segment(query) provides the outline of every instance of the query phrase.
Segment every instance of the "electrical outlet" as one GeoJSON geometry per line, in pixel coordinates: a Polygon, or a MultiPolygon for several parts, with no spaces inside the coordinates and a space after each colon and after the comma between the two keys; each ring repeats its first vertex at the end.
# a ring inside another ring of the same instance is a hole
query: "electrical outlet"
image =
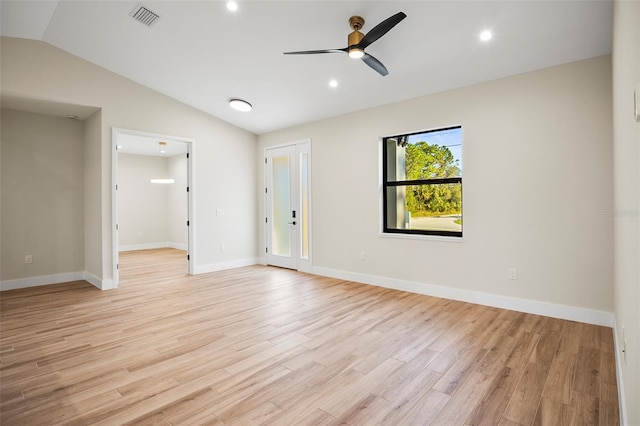
{"type": "Polygon", "coordinates": [[[509,268],[508,272],[508,276],[510,280],[517,280],[517,269],[515,268],[509,268]]]}
{"type": "Polygon", "coordinates": [[[25,256],[24,260],[25,264],[31,264],[33,263],[33,259],[32,255],[28,254],[30,255],[25,255],[25,256]]]}
{"type": "Polygon", "coordinates": [[[360,251],[360,257],[359,255],[360,261],[366,261],[366,252],[362,251],[361,253],[360,251]]]}

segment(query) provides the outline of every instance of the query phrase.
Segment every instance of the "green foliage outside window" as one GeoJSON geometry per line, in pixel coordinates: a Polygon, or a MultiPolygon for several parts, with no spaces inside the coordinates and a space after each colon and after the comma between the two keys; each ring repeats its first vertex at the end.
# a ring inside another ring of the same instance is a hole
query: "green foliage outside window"
{"type": "MultiPolygon", "coordinates": [[[[406,145],[406,180],[415,180],[445,178],[461,176],[459,161],[455,159],[448,147],[435,144],[431,145],[424,141],[406,145]]],[[[406,194],[406,206],[413,217],[455,214],[460,214],[462,207],[462,192],[460,183],[448,183],[450,184],[416,185],[407,187],[406,194]]]]}

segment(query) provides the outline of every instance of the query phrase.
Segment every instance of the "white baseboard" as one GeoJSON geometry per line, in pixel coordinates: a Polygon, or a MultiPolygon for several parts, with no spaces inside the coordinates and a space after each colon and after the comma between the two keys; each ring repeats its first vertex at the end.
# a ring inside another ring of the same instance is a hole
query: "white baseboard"
{"type": "Polygon", "coordinates": [[[19,289],[32,287],[49,285],[84,280],[101,290],[107,290],[113,288],[113,280],[103,280],[85,271],[77,271],[68,273],[56,274],[18,279],[10,280],[0,281],[0,291],[19,289]]]}
{"type": "Polygon", "coordinates": [[[188,247],[187,244],[186,244],[170,242],[168,243],[167,243],[169,248],[172,248],[185,251],[188,251],[188,247]]]}
{"type": "Polygon", "coordinates": [[[402,280],[313,266],[310,273],[393,289],[466,302],[505,309],[598,325],[613,327],[613,313],[571,306],[518,298],[443,286],[402,280]]]}
{"type": "Polygon", "coordinates": [[[613,333],[615,356],[616,375],[618,391],[619,408],[620,418],[620,425],[626,425],[627,412],[622,369],[623,358],[622,360],[622,351],[619,345],[620,339],[618,335],[618,329],[615,317],[614,315],[613,333]]]}
{"type": "Polygon", "coordinates": [[[40,286],[54,284],[76,281],[85,279],[85,271],[79,271],[77,272],[73,272],[40,276],[25,278],[0,281],[0,291],[2,291],[40,286]]]}
{"type": "Polygon", "coordinates": [[[245,259],[241,259],[233,260],[211,264],[205,265],[194,265],[194,275],[196,275],[213,272],[230,269],[260,264],[259,258],[247,258],[245,259]]]}
{"type": "Polygon", "coordinates": [[[84,272],[84,280],[85,280],[97,288],[101,290],[106,290],[113,289],[113,279],[103,280],[88,272],[84,272]]]}
{"type": "Polygon", "coordinates": [[[157,242],[153,243],[148,243],[128,245],[122,245],[118,247],[118,252],[132,251],[143,250],[155,249],[166,248],[172,248],[187,251],[188,249],[187,244],[178,243],[172,242],[157,242]]]}
{"type": "Polygon", "coordinates": [[[130,251],[143,250],[154,249],[165,248],[169,247],[169,242],[157,242],[153,243],[147,243],[128,245],[121,245],[117,248],[119,252],[130,251]]]}

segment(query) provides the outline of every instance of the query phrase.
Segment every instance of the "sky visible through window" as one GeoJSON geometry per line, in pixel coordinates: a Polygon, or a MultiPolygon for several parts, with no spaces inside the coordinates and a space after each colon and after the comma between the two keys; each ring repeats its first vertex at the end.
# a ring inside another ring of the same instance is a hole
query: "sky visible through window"
{"type": "Polygon", "coordinates": [[[458,160],[458,166],[462,172],[463,167],[462,158],[462,141],[461,137],[462,129],[459,127],[450,129],[434,131],[416,134],[409,136],[409,143],[412,144],[422,141],[427,142],[430,146],[435,144],[448,147],[456,160],[458,160]]]}

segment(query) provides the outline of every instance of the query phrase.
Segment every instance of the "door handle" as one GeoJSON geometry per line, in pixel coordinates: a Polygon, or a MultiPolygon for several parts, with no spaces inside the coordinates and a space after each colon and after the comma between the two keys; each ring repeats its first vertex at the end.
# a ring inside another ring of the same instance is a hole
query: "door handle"
{"type": "Polygon", "coordinates": [[[292,221],[294,222],[288,222],[288,224],[292,225],[296,225],[296,221],[292,221]]]}

